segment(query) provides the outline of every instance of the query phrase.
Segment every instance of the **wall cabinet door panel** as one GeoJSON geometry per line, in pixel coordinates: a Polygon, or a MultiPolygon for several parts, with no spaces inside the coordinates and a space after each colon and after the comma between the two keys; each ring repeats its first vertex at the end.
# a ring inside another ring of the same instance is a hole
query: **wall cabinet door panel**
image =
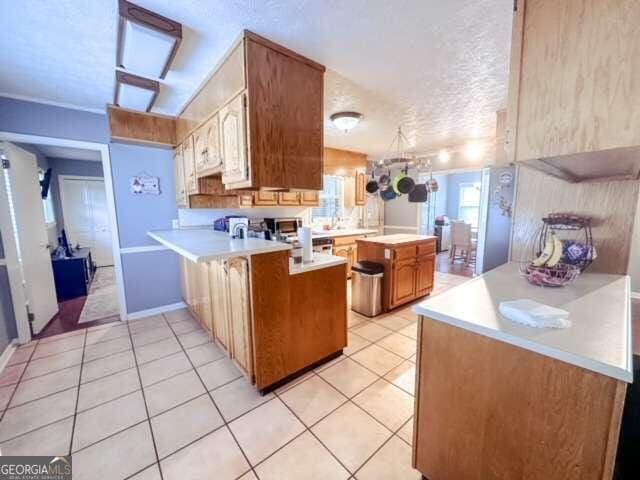
{"type": "Polygon", "coordinates": [[[253,194],[253,204],[259,206],[274,206],[278,204],[278,193],[271,191],[258,191],[253,194]]]}
{"type": "Polygon", "coordinates": [[[188,206],[186,191],[184,171],[184,163],[182,151],[182,146],[175,147],[173,158],[174,158],[175,186],[176,203],[180,207],[188,206]]]}
{"type": "Polygon", "coordinates": [[[234,184],[238,189],[250,180],[249,175],[248,158],[246,138],[246,118],[244,94],[240,94],[219,111],[220,118],[221,140],[223,167],[223,181],[229,188],[233,188],[234,184]]]}
{"type": "Polygon", "coordinates": [[[366,198],[365,193],[366,180],[366,176],[365,172],[359,171],[356,174],[355,183],[356,181],[355,190],[355,205],[361,206],[365,205],[366,198]]]}
{"type": "Polygon", "coordinates": [[[285,205],[296,206],[300,204],[300,197],[299,192],[278,192],[278,205],[285,205]]]}
{"type": "Polygon", "coordinates": [[[193,136],[189,136],[182,145],[182,152],[183,158],[186,194],[189,195],[198,193],[198,187],[195,169],[194,141],[193,136]]]}
{"type": "Polygon", "coordinates": [[[392,306],[400,304],[415,296],[416,274],[416,267],[415,258],[403,261],[399,261],[392,266],[392,285],[391,300],[392,306]]]}
{"type": "Polygon", "coordinates": [[[300,194],[300,205],[311,206],[319,206],[319,191],[301,191],[300,194]]]}
{"type": "Polygon", "coordinates": [[[195,162],[196,176],[212,175],[221,172],[222,166],[222,160],[220,148],[220,138],[219,119],[218,114],[215,114],[194,133],[195,162]]]}

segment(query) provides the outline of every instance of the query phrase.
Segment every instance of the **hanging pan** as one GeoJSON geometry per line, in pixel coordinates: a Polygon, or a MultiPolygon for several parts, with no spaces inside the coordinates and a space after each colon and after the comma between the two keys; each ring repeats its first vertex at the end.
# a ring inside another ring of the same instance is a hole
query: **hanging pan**
{"type": "Polygon", "coordinates": [[[389,186],[391,182],[390,169],[388,169],[386,174],[382,174],[379,178],[378,180],[378,184],[380,189],[384,189],[389,186]]]}
{"type": "Polygon", "coordinates": [[[365,189],[369,194],[373,194],[377,192],[379,188],[379,183],[375,180],[374,176],[374,172],[372,170],[371,178],[366,185],[365,189]]]}
{"type": "Polygon", "coordinates": [[[408,176],[408,166],[405,166],[404,175],[399,179],[397,181],[394,188],[398,193],[403,194],[409,194],[413,191],[415,187],[415,183],[413,179],[408,176]]]}
{"type": "Polygon", "coordinates": [[[397,195],[393,188],[389,186],[389,187],[380,191],[380,195],[382,199],[386,202],[394,199],[398,196],[397,195]]]}
{"type": "Polygon", "coordinates": [[[416,184],[414,189],[408,194],[408,201],[412,203],[425,203],[428,199],[428,195],[427,185],[420,183],[422,184],[416,184]]]}

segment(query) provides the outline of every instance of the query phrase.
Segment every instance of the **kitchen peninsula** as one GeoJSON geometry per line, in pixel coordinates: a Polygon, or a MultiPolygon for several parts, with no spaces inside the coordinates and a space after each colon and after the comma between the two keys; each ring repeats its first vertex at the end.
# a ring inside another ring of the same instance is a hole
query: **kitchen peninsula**
{"type": "Polygon", "coordinates": [[[509,263],[413,307],[419,317],[413,464],[426,478],[505,479],[519,478],[544,479],[608,479],[612,477],[626,387],[632,378],[630,295],[629,276],[583,272],[574,283],[561,288],[543,288],[530,285],[520,274],[517,264],[509,263]],[[499,314],[499,302],[527,298],[568,311],[572,326],[565,329],[535,328],[513,323],[499,314]]]}
{"type": "Polygon", "coordinates": [[[146,232],[150,237],[181,255],[181,279],[183,296],[190,310],[262,394],[316,365],[340,355],[347,340],[346,259],[332,255],[316,254],[312,263],[290,266],[290,244],[253,238],[233,239],[226,233],[203,228],[146,232]]]}

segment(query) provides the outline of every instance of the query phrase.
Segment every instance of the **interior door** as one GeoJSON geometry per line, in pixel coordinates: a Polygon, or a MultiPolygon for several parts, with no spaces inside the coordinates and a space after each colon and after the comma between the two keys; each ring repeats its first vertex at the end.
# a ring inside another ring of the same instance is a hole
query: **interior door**
{"type": "Polygon", "coordinates": [[[9,162],[5,174],[5,184],[8,188],[9,207],[17,248],[18,258],[24,283],[24,288],[27,307],[32,316],[32,325],[33,333],[39,333],[58,311],[50,253],[38,176],[37,160],[35,155],[11,143],[3,142],[2,149],[9,162]]]}
{"type": "Polygon", "coordinates": [[[79,244],[83,247],[87,247],[91,249],[93,260],[98,267],[113,265],[112,243],[104,182],[102,179],[89,179],[63,178],[61,186],[61,192],[65,229],[70,242],[74,245],[79,244]]]}
{"type": "Polygon", "coordinates": [[[92,256],[98,267],[114,265],[112,245],[112,241],[106,195],[105,185],[103,180],[90,180],[86,182],[87,184],[87,193],[92,214],[93,230],[93,245],[92,256]]]}

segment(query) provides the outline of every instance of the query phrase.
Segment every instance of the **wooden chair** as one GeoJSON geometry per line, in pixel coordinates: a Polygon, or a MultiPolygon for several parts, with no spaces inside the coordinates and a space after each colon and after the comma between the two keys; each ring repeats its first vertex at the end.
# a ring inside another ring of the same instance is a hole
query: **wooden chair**
{"type": "Polygon", "coordinates": [[[475,260],[476,242],[472,237],[471,232],[471,224],[459,220],[451,221],[451,247],[449,252],[450,262],[452,263],[457,259],[464,259],[466,265],[475,260]]]}

